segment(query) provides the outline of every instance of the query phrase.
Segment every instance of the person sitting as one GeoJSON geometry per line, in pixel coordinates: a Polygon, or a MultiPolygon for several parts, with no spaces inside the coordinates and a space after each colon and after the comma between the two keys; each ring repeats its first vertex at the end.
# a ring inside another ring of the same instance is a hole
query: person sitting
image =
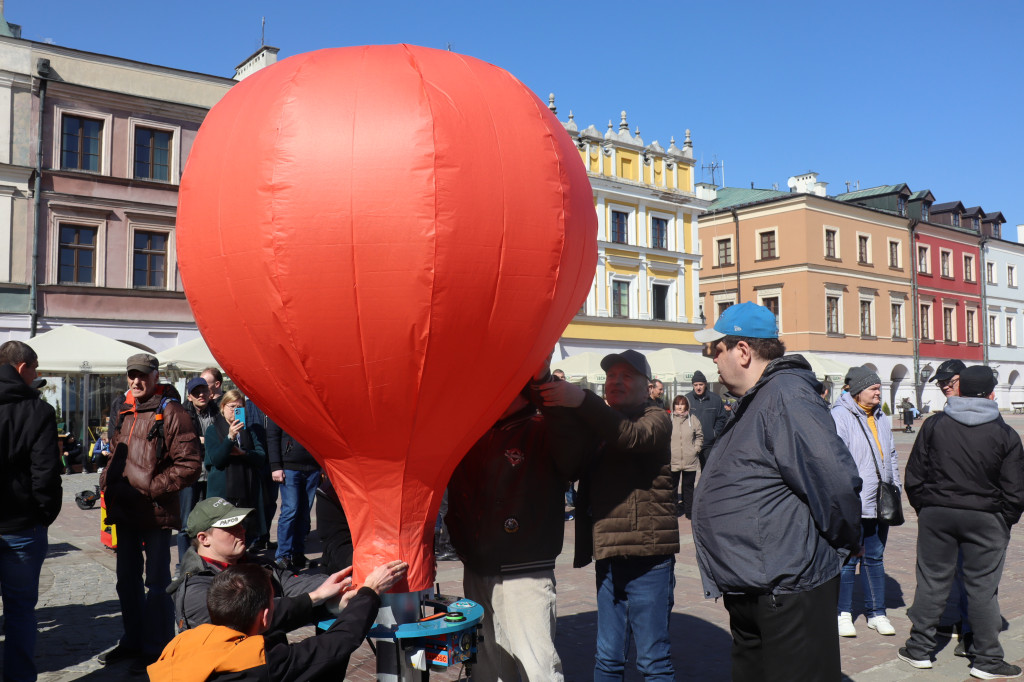
{"type": "Polygon", "coordinates": [[[179,632],[211,621],[207,606],[207,593],[214,578],[230,566],[244,564],[258,565],[270,576],[274,589],[276,614],[271,623],[271,630],[298,628],[287,624],[299,621],[299,626],[311,624],[328,616],[322,609],[314,609],[338,594],[351,569],[346,569],[327,576],[320,574],[294,574],[246,553],[244,519],[253,509],[236,507],[221,497],[210,497],[198,503],[189,516],[186,528],[193,541],[182,560],[179,574],[166,590],[173,598],[176,624],[179,632]]]}
{"type": "Polygon", "coordinates": [[[168,644],[158,660],[147,669],[152,682],[216,680],[274,680],[278,682],[317,679],[343,679],[351,653],[358,647],[373,625],[380,603],[380,595],[392,587],[406,572],[408,565],[400,561],[391,561],[376,568],[367,576],[365,584],[357,589],[349,584],[333,600],[341,612],[326,633],[290,645],[284,632],[271,632],[276,610],[273,585],[269,575],[256,564],[241,564],[229,567],[213,579],[206,600],[212,622],[180,634],[168,644]]]}
{"type": "Polygon", "coordinates": [[[92,470],[96,472],[101,472],[109,459],[110,455],[109,436],[107,431],[102,431],[92,450],[91,461],[92,470]]]}
{"type": "Polygon", "coordinates": [[[77,440],[73,434],[69,433],[62,438],[62,456],[61,460],[66,475],[74,473],[82,473],[84,468],[82,456],[82,444],[77,440]]]}

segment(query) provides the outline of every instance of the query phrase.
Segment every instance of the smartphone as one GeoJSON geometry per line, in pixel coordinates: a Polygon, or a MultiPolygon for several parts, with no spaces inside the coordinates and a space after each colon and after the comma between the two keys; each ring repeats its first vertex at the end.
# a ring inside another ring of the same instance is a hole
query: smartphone
{"type": "Polygon", "coordinates": [[[244,424],[245,422],[245,411],[244,407],[238,407],[234,409],[234,418],[244,424]]]}

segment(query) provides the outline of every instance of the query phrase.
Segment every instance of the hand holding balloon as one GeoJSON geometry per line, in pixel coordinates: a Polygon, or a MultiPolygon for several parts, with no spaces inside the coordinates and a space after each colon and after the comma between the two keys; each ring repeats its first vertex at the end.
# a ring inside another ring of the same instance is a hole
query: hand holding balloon
{"type": "Polygon", "coordinates": [[[318,587],[308,594],[314,606],[324,603],[330,612],[335,613],[340,612],[342,606],[341,602],[345,592],[351,589],[352,581],[351,576],[353,568],[350,566],[331,575],[318,587]]]}
{"type": "Polygon", "coordinates": [[[400,560],[395,560],[376,567],[367,577],[364,586],[372,589],[380,595],[386,592],[400,580],[403,578],[408,568],[408,564],[400,560]]]}

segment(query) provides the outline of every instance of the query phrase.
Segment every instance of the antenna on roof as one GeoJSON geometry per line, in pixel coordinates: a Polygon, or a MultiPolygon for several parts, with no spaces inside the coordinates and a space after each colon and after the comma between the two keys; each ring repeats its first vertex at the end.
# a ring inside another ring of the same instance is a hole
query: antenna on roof
{"type": "Polygon", "coordinates": [[[265,15],[261,19],[261,37],[260,46],[261,48],[266,45],[265,38],[265,15]]]}
{"type": "Polygon", "coordinates": [[[860,183],[858,179],[857,181],[845,181],[846,191],[848,194],[851,190],[851,183],[854,187],[854,191],[859,191],[860,187],[860,183]]]}
{"type": "Polygon", "coordinates": [[[724,187],[725,183],[724,172],[724,161],[719,161],[716,154],[713,161],[709,164],[701,164],[702,172],[710,171],[711,177],[711,184],[718,186],[715,177],[716,170],[722,169],[722,186],[724,187]]]}

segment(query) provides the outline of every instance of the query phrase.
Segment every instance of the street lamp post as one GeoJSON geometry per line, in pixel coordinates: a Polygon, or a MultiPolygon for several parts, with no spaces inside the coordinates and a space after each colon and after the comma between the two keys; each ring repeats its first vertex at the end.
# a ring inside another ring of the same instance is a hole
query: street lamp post
{"type": "Polygon", "coordinates": [[[91,370],[91,364],[87,361],[83,361],[80,366],[82,374],[82,393],[81,397],[82,407],[82,415],[81,436],[79,441],[83,450],[83,463],[85,460],[86,454],[90,445],[88,438],[88,414],[89,392],[89,381],[91,370]]]}

